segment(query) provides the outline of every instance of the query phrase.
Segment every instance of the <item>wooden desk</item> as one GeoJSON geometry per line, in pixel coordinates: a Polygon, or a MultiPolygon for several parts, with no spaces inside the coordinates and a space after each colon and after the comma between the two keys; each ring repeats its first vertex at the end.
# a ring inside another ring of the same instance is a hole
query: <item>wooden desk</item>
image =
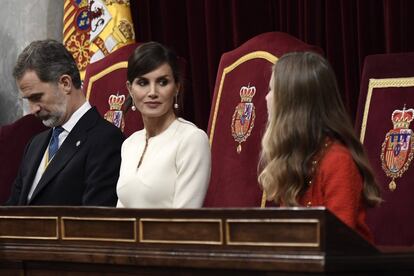
{"type": "Polygon", "coordinates": [[[231,209],[161,210],[69,207],[1,207],[0,212],[0,275],[185,275],[302,275],[307,272],[313,275],[378,275],[380,271],[385,274],[400,275],[414,275],[414,250],[400,249],[384,252],[377,249],[347,227],[324,208],[231,209]]]}

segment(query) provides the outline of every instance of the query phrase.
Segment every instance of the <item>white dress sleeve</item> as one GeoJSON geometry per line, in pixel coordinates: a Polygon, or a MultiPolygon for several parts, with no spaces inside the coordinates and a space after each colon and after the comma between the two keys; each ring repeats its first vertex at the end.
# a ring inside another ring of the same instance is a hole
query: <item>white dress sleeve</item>
{"type": "Polygon", "coordinates": [[[123,205],[119,199],[118,199],[116,207],[119,208],[123,208],[126,206],[123,205]]]}
{"type": "Polygon", "coordinates": [[[123,143],[121,149],[121,160],[120,171],[116,189],[117,189],[117,194],[118,198],[116,207],[119,208],[125,208],[125,205],[129,206],[127,202],[122,203],[120,199],[121,195],[120,195],[119,191],[121,188],[125,183],[125,177],[129,177],[127,176],[132,173],[129,168],[129,164],[127,163],[131,162],[131,156],[133,156],[134,149],[133,151],[132,147],[134,142],[131,142],[131,139],[133,139],[133,135],[126,139],[123,143]]]}
{"type": "Polygon", "coordinates": [[[180,142],[178,149],[176,158],[177,174],[173,203],[173,208],[201,208],[206,194],[210,178],[211,166],[211,153],[208,138],[205,132],[199,129],[186,134],[180,142]]]}

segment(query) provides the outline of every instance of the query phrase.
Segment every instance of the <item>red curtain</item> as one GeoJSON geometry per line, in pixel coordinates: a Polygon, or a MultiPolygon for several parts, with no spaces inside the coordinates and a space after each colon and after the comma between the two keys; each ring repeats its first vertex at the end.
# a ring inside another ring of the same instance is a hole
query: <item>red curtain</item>
{"type": "Polygon", "coordinates": [[[201,128],[207,128],[212,96],[218,64],[222,53],[232,50],[256,35],[271,31],[280,31],[288,33],[307,43],[321,47],[336,72],[345,103],[351,115],[355,119],[358,99],[360,78],[364,57],[371,54],[414,51],[414,32],[410,26],[414,26],[414,1],[405,0],[251,0],[138,0],[130,2],[138,42],[153,40],[166,44],[187,60],[186,85],[186,94],[184,98],[184,117],[194,122],[201,128]]]}

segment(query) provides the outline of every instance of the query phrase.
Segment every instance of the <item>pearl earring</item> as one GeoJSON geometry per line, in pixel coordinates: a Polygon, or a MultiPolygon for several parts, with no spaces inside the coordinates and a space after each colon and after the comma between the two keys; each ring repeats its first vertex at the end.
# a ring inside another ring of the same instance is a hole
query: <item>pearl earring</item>
{"type": "Polygon", "coordinates": [[[131,105],[131,110],[135,112],[137,109],[135,105],[134,100],[131,94],[130,93],[131,105]]]}
{"type": "Polygon", "coordinates": [[[178,91],[175,96],[174,107],[174,109],[178,109],[179,108],[178,99],[178,91]]]}

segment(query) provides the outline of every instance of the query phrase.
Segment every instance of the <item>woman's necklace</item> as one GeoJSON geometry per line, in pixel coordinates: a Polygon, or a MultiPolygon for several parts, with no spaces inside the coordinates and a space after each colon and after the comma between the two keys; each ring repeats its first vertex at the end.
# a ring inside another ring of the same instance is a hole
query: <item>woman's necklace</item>
{"type": "Polygon", "coordinates": [[[146,135],[145,140],[145,144],[144,149],[141,156],[139,161],[138,163],[137,170],[140,167],[143,161],[144,156],[146,152],[148,145],[149,138],[148,135],[146,135]]]}

